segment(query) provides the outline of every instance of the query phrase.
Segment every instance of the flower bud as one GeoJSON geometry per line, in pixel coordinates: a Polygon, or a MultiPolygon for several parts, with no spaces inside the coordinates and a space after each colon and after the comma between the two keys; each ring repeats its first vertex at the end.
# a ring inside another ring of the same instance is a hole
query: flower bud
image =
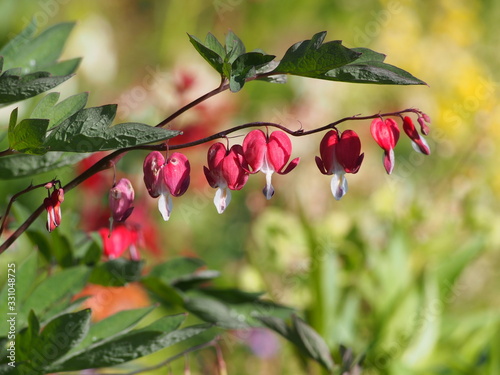
{"type": "Polygon", "coordinates": [[[133,210],[134,190],[132,185],[128,179],[122,178],[109,192],[109,202],[112,214],[113,220],[119,222],[123,222],[129,217],[133,210]]]}

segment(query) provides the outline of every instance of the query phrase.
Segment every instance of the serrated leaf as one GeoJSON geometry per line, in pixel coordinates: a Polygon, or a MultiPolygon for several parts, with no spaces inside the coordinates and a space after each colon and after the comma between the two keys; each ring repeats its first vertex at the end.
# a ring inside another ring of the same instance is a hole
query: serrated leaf
{"type": "Polygon", "coordinates": [[[355,61],[361,54],[343,46],[340,41],[332,41],[324,43],[323,42],[327,32],[321,32],[314,35],[311,39],[296,43],[288,49],[281,61],[274,71],[276,74],[283,73],[313,78],[319,78],[328,71],[355,61]]]}
{"type": "Polygon", "coordinates": [[[223,60],[219,54],[211,49],[207,47],[196,37],[192,35],[188,34],[190,41],[195,48],[202,57],[217,71],[221,74],[223,74],[222,64],[223,66],[223,60]]]}
{"type": "Polygon", "coordinates": [[[66,296],[73,295],[82,289],[86,282],[89,271],[85,266],[78,266],[63,270],[43,280],[34,290],[21,307],[18,316],[18,323],[21,328],[25,323],[30,310],[34,310],[41,320],[45,320],[45,312],[55,305],[61,302],[66,296]]]}
{"type": "Polygon", "coordinates": [[[51,152],[44,155],[38,155],[18,154],[10,155],[0,158],[0,179],[4,180],[13,179],[31,176],[67,166],[72,165],[80,161],[89,156],[89,154],[83,153],[79,154],[60,152],[51,152]]]}
{"type": "Polygon", "coordinates": [[[106,286],[123,286],[130,282],[136,281],[140,278],[142,269],[144,262],[140,261],[128,260],[124,258],[118,258],[101,263],[93,268],[93,270],[89,278],[90,283],[106,286]]]}
{"type": "Polygon", "coordinates": [[[293,315],[292,318],[294,329],[306,350],[308,355],[326,368],[331,371],[334,365],[329,348],[323,338],[311,327],[295,315],[293,315]]]}
{"type": "Polygon", "coordinates": [[[9,148],[21,152],[31,154],[37,154],[46,152],[43,146],[45,135],[49,124],[49,120],[43,119],[24,119],[9,132],[9,148]]]}
{"type": "Polygon", "coordinates": [[[224,47],[213,34],[209,33],[207,33],[204,45],[208,48],[215,52],[216,52],[223,60],[226,54],[224,47]]]}
{"type": "Polygon", "coordinates": [[[86,350],[87,347],[91,346],[95,346],[104,342],[109,341],[117,336],[122,335],[128,332],[156,307],[155,306],[121,311],[90,326],[88,333],[80,343],[72,349],[70,353],[86,350]]]}
{"type": "MultiPolygon", "coordinates": [[[[11,113],[9,121],[8,132],[9,136],[14,130],[14,129],[17,124],[18,112],[18,108],[15,108],[11,113]]],[[[9,139],[9,144],[10,142],[10,137],[9,139]]]]}
{"type": "Polygon", "coordinates": [[[174,316],[170,318],[176,323],[172,325],[170,332],[150,331],[132,331],[125,335],[67,359],[61,363],[55,363],[47,370],[51,372],[66,371],[76,371],[91,368],[99,368],[117,365],[145,356],[188,339],[201,333],[206,331],[211,326],[203,325],[191,326],[177,331],[179,316],[174,316]]]}
{"type": "Polygon", "coordinates": [[[65,43],[70,33],[74,26],[74,23],[59,23],[43,31],[37,37],[32,38],[31,30],[24,38],[24,43],[4,47],[0,52],[3,56],[5,60],[6,69],[22,67],[25,74],[48,68],[54,64],[60,56],[65,43]]]}
{"type": "Polygon", "coordinates": [[[11,39],[10,39],[8,43],[3,46],[0,50],[0,55],[10,57],[8,56],[13,56],[17,54],[19,50],[32,40],[32,38],[36,32],[37,28],[36,23],[32,21],[17,35],[11,39]]]}
{"type": "Polygon", "coordinates": [[[49,90],[57,86],[72,77],[72,75],[60,76],[52,76],[47,72],[37,72],[26,75],[25,76],[13,75],[6,71],[0,77],[0,107],[12,103],[36,96],[41,93],[49,90]]]}
{"type": "Polygon", "coordinates": [[[57,104],[59,97],[59,93],[54,92],[48,94],[40,101],[32,112],[29,118],[41,118],[50,119],[49,128],[59,125],[64,120],[70,117],[85,107],[88,99],[88,93],[86,92],[71,96],[57,104]]]}
{"type": "Polygon", "coordinates": [[[87,334],[89,329],[91,313],[90,309],[86,309],[75,313],[69,313],[61,315],[52,320],[45,326],[40,335],[34,342],[31,352],[33,356],[37,353],[43,352],[49,347],[54,347],[55,355],[51,356],[49,364],[65,355],[71,349],[81,342],[87,334]]]}
{"type": "Polygon", "coordinates": [[[180,134],[180,132],[167,129],[149,126],[145,124],[135,123],[123,123],[112,126],[110,125],[116,114],[117,105],[104,105],[106,106],[87,108],[82,110],[64,121],[48,135],[44,144],[50,151],[86,152],[90,152],[119,149],[152,143],[165,140],[180,134]]]}
{"type": "Polygon", "coordinates": [[[226,52],[226,57],[224,61],[229,62],[231,65],[238,57],[246,52],[245,46],[238,36],[230,30],[226,36],[225,48],[226,52]]]}

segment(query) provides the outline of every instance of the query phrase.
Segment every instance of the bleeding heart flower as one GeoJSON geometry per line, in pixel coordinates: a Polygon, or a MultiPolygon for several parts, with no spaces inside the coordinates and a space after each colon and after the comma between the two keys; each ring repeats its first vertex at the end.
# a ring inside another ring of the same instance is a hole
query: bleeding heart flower
{"type": "Polygon", "coordinates": [[[333,175],[331,182],[331,188],[333,196],[338,200],[342,198],[346,193],[348,188],[347,181],[345,177],[345,173],[357,173],[364,158],[364,153],[360,154],[361,144],[358,136],[353,130],[345,130],[339,138],[338,130],[334,129],[326,133],[320,144],[320,157],[316,156],[315,160],[320,172],[326,175],[333,175]]]}
{"type": "Polygon", "coordinates": [[[161,214],[165,221],[169,220],[173,205],[171,196],[177,197],[184,194],[189,186],[190,180],[190,164],[185,155],[175,152],[165,161],[163,155],[157,151],[153,151],[146,158],[143,165],[144,177],[144,181],[149,194],[155,198],[159,196],[158,207],[161,214]]]}
{"type": "Polygon", "coordinates": [[[380,118],[377,118],[372,121],[370,129],[373,137],[378,144],[384,151],[384,158],[383,160],[384,166],[388,174],[391,174],[393,170],[395,162],[394,153],[394,149],[398,141],[399,137],[400,131],[396,122],[392,119],[386,119],[385,121],[380,118]]]}
{"type": "Polygon", "coordinates": [[[140,259],[136,246],[139,239],[138,231],[131,229],[124,225],[119,225],[114,228],[112,232],[107,228],[102,228],[98,230],[103,242],[103,254],[110,259],[114,259],[120,257],[128,249],[130,253],[131,259],[136,260],[140,259]]]}
{"type": "Polygon", "coordinates": [[[146,157],[143,164],[144,180],[146,187],[150,196],[154,198],[158,197],[161,193],[162,188],[163,184],[163,167],[165,163],[165,158],[161,153],[157,151],[153,151],[146,157]]]}
{"type": "Polygon", "coordinates": [[[418,152],[428,155],[430,154],[430,149],[427,143],[424,138],[422,138],[415,127],[413,122],[411,118],[406,115],[403,120],[403,128],[405,132],[411,140],[413,148],[418,152]]]}
{"type": "Polygon", "coordinates": [[[51,232],[57,227],[61,224],[62,217],[61,204],[64,200],[64,190],[61,188],[55,189],[49,197],[44,199],[44,205],[47,212],[47,222],[46,227],[49,233],[51,232]]]}
{"type": "Polygon", "coordinates": [[[241,145],[233,145],[228,151],[223,143],[217,142],[209,148],[207,156],[208,168],[204,166],[204,172],[208,182],[212,188],[217,188],[214,199],[214,203],[219,214],[223,213],[231,201],[231,194],[230,190],[240,190],[244,186],[248,179],[248,166],[243,154],[243,149],[241,145]]]}
{"type": "Polygon", "coordinates": [[[252,171],[247,171],[252,174],[261,171],[266,175],[266,185],[263,192],[268,200],[274,195],[274,189],[271,183],[271,177],[274,172],[282,175],[291,172],[298,164],[301,158],[295,158],[285,167],[291,155],[292,145],[287,135],[281,131],[273,131],[269,137],[261,130],[257,129],[248,133],[243,142],[243,149],[245,158],[252,171]]]}
{"type": "Polygon", "coordinates": [[[126,178],[122,178],[119,182],[110,189],[109,194],[109,202],[112,214],[113,221],[121,222],[125,221],[130,215],[135,207],[132,206],[134,199],[135,195],[133,187],[130,181],[126,178]]]}

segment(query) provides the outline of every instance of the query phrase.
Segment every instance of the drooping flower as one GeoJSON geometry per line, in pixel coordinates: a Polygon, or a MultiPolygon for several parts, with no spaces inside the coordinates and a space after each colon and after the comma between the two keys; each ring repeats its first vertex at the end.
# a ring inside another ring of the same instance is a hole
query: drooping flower
{"type": "Polygon", "coordinates": [[[393,170],[395,161],[394,153],[394,149],[398,141],[400,132],[396,121],[390,118],[385,120],[377,118],[372,121],[370,129],[373,137],[378,144],[384,151],[383,164],[388,174],[391,174],[393,170]]]}
{"type": "Polygon", "coordinates": [[[417,120],[420,126],[421,133],[424,135],[428,135],[430,130],[428,125],[425,123],[430,123],[430,121],[431,121],[429,116],[425,114],[423,114],[420,118],[419,116],[417,120]]]}
{"type": "Polygon", "coordinates": [[[112,215],[113,220],[119,222],[123,222],[129,217],[132,212],[134,208],[132,205],[134,200],[135,195],[133,187],[130,181],[125,178],[121,178],[119,182],[110,189],[109,194],[109,204],[111,209],[112,215]]]}
{"type": "Polygon", "coordinates": [[[154,151],[148,154],[143,163],[144,181],[148,192],[151,197],[156,198],[161,194],[161,190],[163,186],[163,169],[165,162],[165,158],[159,151],[154,151]]]}
{"type": "Polygon", "coordinates": [[[180,196],[184,194],[189,186],[190,180],[190,164],[185,155],[175,152],[165,161],[163,155],[157,151],[153,151],[146,158],[143,165],[144,177],[144,181],[149,194],[154,198],[159,197],[158,206],[160,212],[165,221],[169,220],[173,205],[171,196],[180,196]]]}
{"type": "Polygon", "coordinates": [[[364,153],[360,154],[361,148],[361,144],[358,136],[353,130],[346,130],[339,136],[338,130],[334,129],[326,133],[320,144],[320,157],[316,156],[315,160],[320,172],[326,175],[333,175],[331,182],[331,190],[335,199],[339,200],[346,194],[348,187],[347,181],[345,177],[345,173],[350,173],[354,174],[358,172],[364,157],[364,153]]]}
{"type": "Polygon", "coordinates": [[[208,168],[204,166],[204,172],[207,180],[210,186],[217,189],[214,199],[214,203],[219,214],[223,213],[231,201],[231,194],[230,190],[240,190],[244,186],[248,179],[248,166],[243,154],[243,149],[241,145],[233,145],[228,151],[223,143],[217,142],[209,148],[207,156],[208,168]]]}
{"type": "Polygon", "coordinates": [[[47,220],[46,227],[49,232],[51,232],[57,227],[61,224],[62,217],[61,204],[64,200],[64,190],[61,188],[54,190],[50,196],[44,199],[44,206],[47,212],[47,220]]]}
{"type": "Polygon", "coordinates": [[[139,260],[139,254],[136,246],[139,240],[139,234],[134,228],[130,228],[124,225],[118,225],[110,232],[109,228],[102,228],[98,230],[103,242],[103,254],[109,259],[115,259],[119,257],[128,249],[132,260],[139,260]]]}
{"type": "Polygon", "coordinates": [[[412,120],[409,116],[405,116],[403,120],[403,128],[408,137],[411,139],[413,148],[418,152],[428,155],[430,154],[430,149],[425,139],[421,137],[416,128],[412,120]]]}
{"type": "Polygon", "coordinates": [[[266,175],[266,185],[263,192],[268,200],[274,195],[274,189],[271,183],[271,178],[273,173],[286,174],[293,170],[298,164],[301,158],[295,158],[285,167],[291,155],[292,145],[287,135],[281,131],[273,131],[270,136],[266,135],[262,130],[258,129],[248,133],[243,142],[243,150],[246,161],[251,168],[251,174],[261,171],[266,175]]]}

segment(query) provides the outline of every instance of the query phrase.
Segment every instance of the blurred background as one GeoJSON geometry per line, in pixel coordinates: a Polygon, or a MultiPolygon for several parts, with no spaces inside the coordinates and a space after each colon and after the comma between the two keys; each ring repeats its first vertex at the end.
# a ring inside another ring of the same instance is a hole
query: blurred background
{"type": "MultiPolygon", "coordinates": [[[[224,92],[176,119],[171,128],[185,130],[172,144],[190,141],[245,122],[274,121],[293,129],[313,129],[346,116],[419,108],[432,118],[431,132],[427,139],[433,153],[428,157],[415,153],[403,133],[396,149],[396,166],[392,175],[387,177],[381,161],[382,151],[370,137],[368,120],[345,123],[339,129],[351,128],[359,134],[366,157],[357,175],[348,175],[349,193],[338,202],[330,194],[330,177],[320,174],[314,162],[322,134],[293,140],[293,157],[302,157],[298,168],[286,176],[273,176],[276,195],[268,202],[261,192],[265,182],[262,174],[253,175],[243,190],[233,193],[233,200],[224,215],[218,215],[212,201],[215,191],[207,185],[203,172],[208,144],[185,150],[193,166],[189,193],[175,200],[171,221],[164,223],[142,184],[142,163],[145,153],[131,152],[118,163],[118,177],[129,177],[134,184],[138,203],[130,221],[141,224],[145,240],[140,253],[152,263],[180,255],[198,256],[223,274],[218,285],[266,292],[268,297],[299,309],[325,339],[335,354],[341,344],[364,357],[366,374],[498,374],[500,367],[500,221],[499,127],[498,80],[500,3],[492,0],[371,0],[286,0],[149,0],[78,1],[74,0],[0,1],[0,37],[3,45],[34,18],[41,29],[61,21],[77,21],[63,56],[84,58],[76,76],[56,89],[63,97],[89,90],[89,106],[119,103],[117,122],[136,121],[154,125],[185,104],[219,85],[219,77],[190,45],[186,32],[203,39],[208,31],[221,39],[232,29],[250,49],[260,48],[280,58],[291,44],[328,30],[327,40],[341,39],[347,47],[367,47],[388,55],[386,60],[427,82],[429,86],[382,86],[325,82],[291,76],[285,86],[252,81],[239,93],[224,92]]],[[[270,334],[260,332],[250,339],[235,336],[224,345],[229,374],[301,374],[300,365],[290,345],[270,334]]],[[[103,172],[68,196],[62,232],[98,230],[107,220],[107,192],[112,183],[112,172],[103,172]]],[[[2,207],[8,196],[35,181],[54,177],[54,172],[31,179],[1,183],[2,207]]],[[[56,172],[63,183],[90,164],[86,163],[56,172]]],[[[5,255],[22,258],[28,251],[25,242],[21,241],[5,255]]],[[[126,308],[145,302],[139,288],[127,291],[126,295],[139,294],[126,308]]],[[[36,193],[20,201],[27,207],[39,205],[36,193]]],[[[6,130],[10,108],[0,110],[1,126],[6,130]]],[[[38,98],[20,108],[28,113],[38,98]]],[[[210,373],[200,363],[194,372],[210,373]]],[[[243,136],[230,140],[241,144],[243,136]]],[[[42,218],[35,225],[44,226],[42,218]]]]}

